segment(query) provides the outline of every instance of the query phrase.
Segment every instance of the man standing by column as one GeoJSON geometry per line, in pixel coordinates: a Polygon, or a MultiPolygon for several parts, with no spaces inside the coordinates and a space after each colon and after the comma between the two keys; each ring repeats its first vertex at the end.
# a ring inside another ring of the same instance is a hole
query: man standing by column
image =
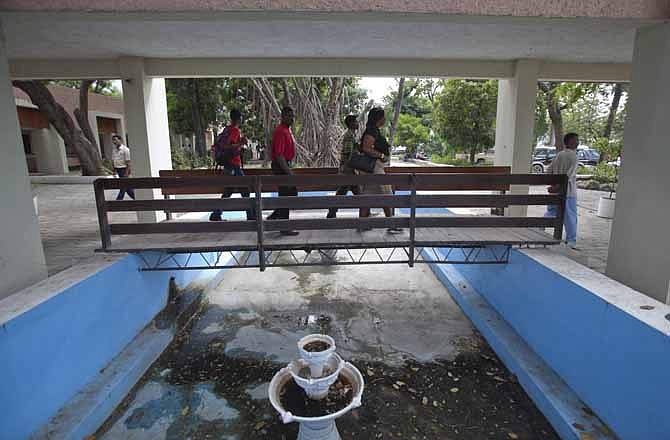
{"type": "MultiPolygon", "coordinates": [[[[115,174],[120,178],[130,177],[131,173],[131,167],[130,152],[129,148],[124,145],[121,136],[115,134],[112,137],[112,141],[115,146],[112,151],[112,160],[115,174]]],[[[127,189],[121,189],[118,194],[116,200],[123,200],[126,192],[134,201],[135,197],[134,191],[131,187],[127,189]]]]}
{"type": "MultiPolygon", "coordinates": [[[[342,143],[339,169],[339,173],[345,175],[355,175],[354,169],[350,166],[349,161],[353,149],[358,147],[356,140],[356,133],[359,127],[358,121],[356,115],[348,115],[344,120],[347,130],[343,137],[342,143]]],[[[353,186],[343,186],[338,188],[335,195],[346,195],[350,191],[355,195],[360,194],[360,187],[355,185],[353,186]]],[[[327,218],[335,218],[338,210],[337,208],[330,208],[327,215],[327,218]]]]}
{"type": "MultiPolygon", "coordinates": [[[[566,233],[566,240],[569,247],[573,249],[577,249],[576,243],[577,235],[577,207],[576,172],[578,165],[578,159],[576,154],[576,150],[579,144],[579,139],[577,133],[569,133],[564,136],[563,141],[565,148],[557,154],[548,168],[547,174],[566,174],[568,177],[568,190],[567,188],[564,222],[566,233]]],[[[544,217],[555,217],[558,213],[558,206],[552,205],[547,207],[547,211],[544,217]]],[[[548,188],[550,192],[554,193],[558,192],[559,188],[555,186],[548,188]]]]}
{"type": "MultiPolygon", "coordinates": [[[[294,122],[294,112],[292,108],[287,106],[282,109],[281,114],[281,122],[277,127],[274,132],[272,140],[272,158],[271,167],[274,175],[292,175],[291,164],[295,157],[295,141],[291,129],[294,122]]],[[[289,220],[289,208],[281,208],[275,210],[268,218],[268,220],[289,220]]],[[[277,189],[279,197],[288,196],[297,196],[297,188],[292,186],[281,186],[277,189]]],[[[299,234],[297,231],[289,230],[280,231],[281,235],[290,236],[294,236],[299,234]]]]}

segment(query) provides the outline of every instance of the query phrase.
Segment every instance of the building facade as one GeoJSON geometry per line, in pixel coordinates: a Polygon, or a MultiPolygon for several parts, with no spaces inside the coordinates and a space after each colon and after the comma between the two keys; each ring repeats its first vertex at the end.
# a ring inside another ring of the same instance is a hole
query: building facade
{"type": "MultiPolygon", "coordinates": [[[[79,160],[73,148],[65,143],[54,127],[50,124],[47,115],[38,109],[31,101],[27,94],[15,87],[13,90],[16,104],[16,109],[21,131],[21,136],[29,174],[67,174],[70,170],[79,168],[79,160]]],[[[112,135],[119,134],[125,138],[125,126],[123,102],[122,98],[93,93],[89,93],[89,104],[88,119],[93,132],[97,134],[96,140],[102,159],[111,159],[112,145],[112,135]]],[[[79,93],[78,89],[52,84],[48,88],[56,100],[76,122],[73,111],[78,107],[79,93]]]]}

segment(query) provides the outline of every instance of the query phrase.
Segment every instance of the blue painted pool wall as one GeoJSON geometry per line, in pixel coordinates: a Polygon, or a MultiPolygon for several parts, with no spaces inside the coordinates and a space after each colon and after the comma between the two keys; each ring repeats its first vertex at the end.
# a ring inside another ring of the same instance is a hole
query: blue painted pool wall
{"type": "Polygon", "coordinates": [[[599,417],[623,439],[639,440],[670,439],[670,418],[666,415],[670,404],[670,338],[648,325],[520,252],[514,250],[508,265],[459,265],[454,267],[504,318],[545,362],[549,364],[599,417]]]}
{"type": "Polygon", "coordinates": [[[131,254],[10,320],[0,327],[0,439],[17,440],[26,438],[41,426],[117,355],[166,305],[170,277],[174,276],[179,286],[183,286],[207,272],[211,276],[219,271],[139,272],[140,259],[131,254]]]}

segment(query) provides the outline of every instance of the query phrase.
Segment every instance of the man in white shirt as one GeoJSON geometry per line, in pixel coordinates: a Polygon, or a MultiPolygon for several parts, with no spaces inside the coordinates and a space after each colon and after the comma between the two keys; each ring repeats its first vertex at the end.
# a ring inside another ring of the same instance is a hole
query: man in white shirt
{"type": "MultiPolygon", "coordinates": [[[[579,139],[577,133],[569,133],[564,136],[564,142],[565,148],[557,154],[548,168],[547,173],[552,174],[566,174],[568,177],[568,185],[566,199],[564,222],[566,234],[566,241],[569,247],[576,249],[577,229],[577,200],[576,173],[578,166],[578,159],[576,154],[576,150],[579,144],[579,139]]],[[[546,217],[555,217],[558,212],[558,206],[553,205],[547,207],[546,217]]],[[[549,192],[557,192],[558,188],[552,187],[549,192]]]]}
{"type": "MultiPolygon", "coordinates": [[[[129,148],[124,145],[121,136],[113,134],[112,141],[115,146],[112,151],[112,159],[114,170],[114,172],[119,178],[130,177],[131,173],[131,167],[130,152],[129,148]]],[[[118,194],[116,200],[123,200],[126,192],[134,201],[135,197],[134,191],[131,187],[127,189],[121,189],[118,194]]]]}

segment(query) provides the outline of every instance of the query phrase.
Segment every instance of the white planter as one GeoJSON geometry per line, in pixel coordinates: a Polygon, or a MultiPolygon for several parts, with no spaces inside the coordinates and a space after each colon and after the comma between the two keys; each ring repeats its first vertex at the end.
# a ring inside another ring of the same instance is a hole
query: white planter
{"type": "Polygon", "coordinates": [[[598,205],[597,216],[603,218],[610,218],[610,219],[614,217],[615,205],[615,198],[605,197],[600,197],[598,205]]]}
{"type": "Polygon", "coordinates": [[[282,407],[280,399],[280,392],[289,380],[294,380],[288,367],[281,369],[271,380],[268,392],[271,404],[280,415],[284,423],[298,422],[300,424],[298,440],[342,440],[335,424],[335,420],[353,409],[361,406],[364,387],[364,380],[359,370],[349,362],[345,362],[340,374],[344,376],[353,386],[353,398],[348,406],[337,412],[326,416],[318,417],[305,417],[295,416],[282,407]]]}
{"type": "Polygon", "coordinates": [[[312,334],[302,338],[298,342],[298,348],[301,359],[308,363],[310,368],[312,377],[317,378],[321,377],[323,373],[323,367],[330,357],[336,350],[334,338],[321,334],[312,334]],[[329,345],[329,349],[319,352],[311,352],[304,350],[304,346],[311,342],[315,342],[317,341],[323,342],[329,345]]]}
{"type": "Polygon", "coordinates": [[[300,376],[299,372],[310,365],[303,359],[292,361],[288,366],[290,372],[296,384],[302,388],[310,398],[317,400],[323,399],[327,396],[330,386],[335,383],[344,365],[344,361],[337,353],[333,353],[323,365],[323,367],[328,367],[328,371],[332,371],[330,375],[320,378],[305,378],[300,376]]]}

